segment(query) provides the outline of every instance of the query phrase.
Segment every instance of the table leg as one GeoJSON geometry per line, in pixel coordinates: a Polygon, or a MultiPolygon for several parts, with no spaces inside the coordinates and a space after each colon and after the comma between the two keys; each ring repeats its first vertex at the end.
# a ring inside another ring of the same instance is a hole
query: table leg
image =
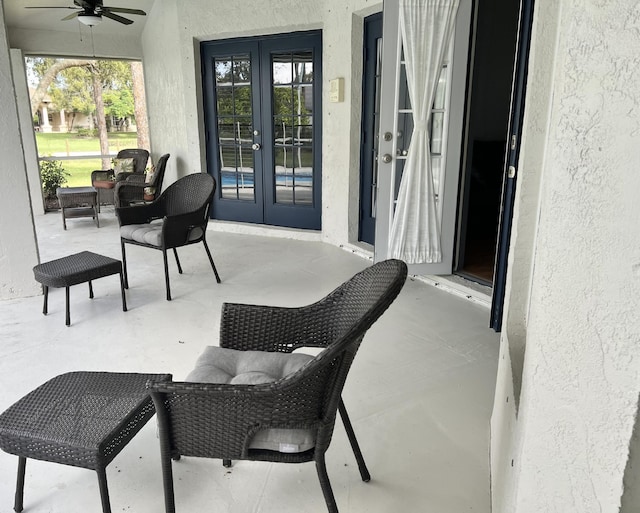
{"type": "Polygon", "coordinates": [[[125,292],[124,279],[122,269],[119,274],[120,278],[121,290],[122,299],[123,311],[127,311],[126,299],[125,292]]]}
{"type": "Polygon", "coordinates": [[[94,296],[92,285],[92,281],[90,280],[88,281],[89,291],[89,296],[91,300],[92,298],[93,300],[94,296]]]}
{"type": "Polygon", "coordinates": [[[61,207],[61,210],[63,222],[63,227],[65,231],[67,228],[66,223],[65,212],[65,208],[63,207],[61,207]]]}
{"type": "Polygon", "coordinates": [[[23,504],[24,486],[25,476],[26,458],[21,456],[20,455],[18,465],[18,471],[16,488],[14,504],[14,511],[17,513],[21,512],[23,509],[23,504]]]}
{"type": "Polygon", "coordinates": [[[70,326],[70,289],[67,285],[66,290],[66,326],[70,326]]]}
{"type": "Polygon", "coordinates": [[[43,306],[43,314],[47,316],[48,310],[48,286],[44,285],[43,286],[44,303],[43,306]]]}
{"type": "Polygon", "coordinates": [[[96,470],[98,476],[99,486],[101,498],[103,513],[111,513],[111,510],[109,497],[106,476],[106,472],[104,468],[101,468],[96,470]]]}

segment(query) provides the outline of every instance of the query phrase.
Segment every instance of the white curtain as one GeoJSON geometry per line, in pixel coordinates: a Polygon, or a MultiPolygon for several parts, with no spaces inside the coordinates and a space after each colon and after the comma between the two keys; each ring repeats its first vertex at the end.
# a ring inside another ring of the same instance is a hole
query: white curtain
{"type": "Polygon", "coordinates": [[[390,257],[401,259],[408,263],[436,263],[442,260],[440,233],[441,224],[439,219],[431,160],[429,125],[429,119],[436,89],[445,54],[455,23],[459,0],[399,0],[399,18],[404,54],[408,90],[413,112],[414,129],[405,164],[393,220],[389,245],[390,257]]]}

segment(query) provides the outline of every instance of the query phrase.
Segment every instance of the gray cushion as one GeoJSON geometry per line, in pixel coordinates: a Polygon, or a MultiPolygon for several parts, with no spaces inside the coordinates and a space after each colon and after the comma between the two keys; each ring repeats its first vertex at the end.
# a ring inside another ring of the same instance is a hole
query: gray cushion
{"type": "MultiPolygon", "coordinates": [[[[120,236],[125,239],[132,240],[143,243],[149,244],[160,247],[162,244],[162,220],[155,220],[150,223],[144,224],[136,224],[121,226],[120,229],[120,236]]],[[[189,241],[194,241],[202,237],[203,233],[204,233],[201,227],[196,227],[191,229],[187,237],[189,241]]]]}
{"type": "Polygon", "coordinates": [[[150,223],[126,225],[120,227],[120,236],[125,239],[131,240],[142,243],[149,244],[160,247],[162,244],[162,220],[157,220],[150,223]]]}
{"type": "MultiPolygon", "coordinates": [[[[310,355],[299,353],[282,353],[255,351],[242,351],[212,346],[208,346],[198,359],[194,368],[188,375],[185,381],[194,382],[229,384],[244,384],[253,385],[273,382],[297,371],[314,358],[310,355]]],[[[306,429],[265,429],[256,433],[250,444],[250,448],[263,449],[289,453],[302,452],[313,448],[315,443],[313,431],[306,429]]]]}

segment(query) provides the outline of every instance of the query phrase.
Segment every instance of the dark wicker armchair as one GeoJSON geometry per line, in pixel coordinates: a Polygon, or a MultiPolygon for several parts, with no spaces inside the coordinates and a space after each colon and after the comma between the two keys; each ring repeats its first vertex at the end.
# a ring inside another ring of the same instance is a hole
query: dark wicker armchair
{"type": "MultiPolygon", "coordinates": [[[[113,169],[107,170],[96,170],[92,172],[91,177],[92,186],[98,191],[98,206],[101,204],[114,204],[114,190],[116,183],[115,173],[113,169]]],[[[124,180],[130,176],[136,175],[144,177],[146,167],[149,157],[149,153],[146,149],[134,148],[132,149],[124,149],[119,151],[116,157],[118,159],[125,159],[130,158],[134,159],[133,164],[133,173],[122,173],[118,175],[118,181],[124,180]]]]}
{"type": "Polygon", "coordinates": [[[221,282],[206,240],[206,232],[209,216],[209,210],[216,185],[214,178],[210,175],[202,173],[194,173],[179,179],[170,186],[153,202],[137,206],[123,207],[116,207],[116,213],[120,226],[121,245],[125,288],[128,288],[128,277],[125,244],[131,244],[159,250],[163,252],[167,300],[171,300],[167,253],[168,248],[173,250],[179,272],[182,275],[182,269],[176,248],[200,242],[203,243],[217,282],[221,282]]]}
{"type": "Polygon", "coordinates": [[[164,154],[160,158],[155,166],[155,170],[153,176],[150,181],[146,182],[146,175],[134,174],[128,177],[123,181],[119,181],[115,187],[115,205],[118,207],[125,207],[133,204],[151,201],[161,194],[164,176],[169,154],[164,154]]]}
{"type": "Polygon", "coordinates": [[[403,287],[407,274],[406,264],[398,260],[388,260],[376,264],[357,274],[320,301],[304,307],[286,308],[240,304],[223,304],[219,347],[206,348],[215,355],[207,361],[206,352],[199,358],[199,364],[184,382],[169,382],[149,386],[158,417],[166,512],[175,512],[172,465],[181,455],[222,459],[226,467],[233,460],[256,460],[289,463],[315,462],[323,494],[330,513],[338,512],[325,464],[325,454],[331,442],[336,416],[339,411],[358,464],[363,481],[369,481],[370,477],[341,397],[342,390],[354,357],[367,330],[392,303],[403,287]],[[266,449],[255,442],[259,435],[274,430],[279,437],[304,431],[310,442],[307,446],[294,447],[288,442],[277,445],[275,450],[266,449]],[[266,360],[298,358],[292,373],[291,361],[283,363],[283,376],[275,380],[257,379],[261,356],[266,360]],[[218,380],[220,368],[228,366],[220,361],[230,356],[237,367],[245,369],[245,380],[218,380]],[[323,348],[319,355],[314,357],[292,352],[299,347],[323,348]],[[203,370],[212,378],[205,381],[203,370]]]}

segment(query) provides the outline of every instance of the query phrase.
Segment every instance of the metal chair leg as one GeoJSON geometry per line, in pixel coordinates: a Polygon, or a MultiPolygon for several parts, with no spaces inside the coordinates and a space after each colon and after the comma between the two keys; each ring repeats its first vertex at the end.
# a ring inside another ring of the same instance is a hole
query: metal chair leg
{"type": "Polygon", "coordinates": [[[25,476],[26,458],[21,456],[20,455],[18,463],[18,469],[16,490],[14,504],[14,512],[19,513],[23,510],[23,502],[24,488],[25,476]]]}
{"type": "Polygon", "coordinates": [[[183,272],[178,256],[176,248],[173,248],[173,251],[177,265],[179,273],[182,274],[183,274],[183,272]]]}
{"type": "Polygon", "coordinates": [[[122,262],[123,266],[124,284],[124,288],[127,289],[129,288],[128,279],[127,267],[126,260],[125,244],[123,240],[121,238],[121,244],[122,262]]]}
{"type": "Polygon", "coordinates": [[[365,482],[369,482],[371,478],[370,474],[367,468],[362,454],[345,407],[342,398],[339,403],[339,412],[343,422],[344,426],[358,465],[362,480],[365,482]]]}
{"type": "Polygon", "coordinates": [[[170,283],[169,278],[168,263],[166,249],[163,249],[164,270],[165,272],[166,294],[166,299],[171,302],[170,283]]]}
{"type": "Polygon", "coordinates": [[[121,291],[122,301],[123,311],[127,311],[126,299],[125,292],[124,280],[122,271],[120,271],[119,276],[120,277],[121,291]]]}
{"type": "Polygon", "coordinates": [[[338,509],[328,476],[325,463],[324,454],[321,454],[316,456],[315,462],[318,475],[323,493],[329,513],[338,513],[338,509]]]}
{"type": "Polygon", "coordinates": [[[203,242],[206,252],[213,270],[216,278],[217,283],[220,283],[221,281],[216,268],[206,241],[207,240],[203,238],[202,242],[203,242]]]}
{"type": "Polygon", "coordinates": [[[89,293],[89,298],[92,299],[94,298],[94,295],[92,285],[92,281],[90,280],[88,281],[89,293]]]}

